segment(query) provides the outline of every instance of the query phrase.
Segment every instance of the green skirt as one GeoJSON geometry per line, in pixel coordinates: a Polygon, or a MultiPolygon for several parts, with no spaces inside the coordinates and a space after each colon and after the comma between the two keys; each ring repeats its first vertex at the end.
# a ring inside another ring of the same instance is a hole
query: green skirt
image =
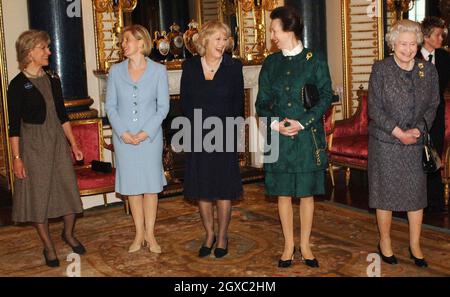
{"type": "Polygon", "coordinates": [[[281,173],[269,172],[265,171],[265,184],[266,194],[272,196],[278,196],[307,197],[317,195],[325,195],[325,171],[304,172],[298,173],[281,173]]]}

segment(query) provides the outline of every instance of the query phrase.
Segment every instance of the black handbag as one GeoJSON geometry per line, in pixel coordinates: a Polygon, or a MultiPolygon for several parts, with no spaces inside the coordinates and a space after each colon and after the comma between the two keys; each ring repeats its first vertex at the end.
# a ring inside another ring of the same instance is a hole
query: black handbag
{"type": "Polygon", "coordinates": [[[108,162],[104,162],[96,160],[92,160],[91,164],[92,166],[92,170],[98,172],[107,173],[111,173],[112,171],[112,164],[108,162]]]}
{"type": "MultiPolygon", "coordinates": [[[[319,101],[319,92],[316,86],[312,84],[305,84],[301,91],[301,99],[303,103],[304,108],[308,110],[314,107],[319,101]]],[[[322,166],[321,155],[326,154],[326,150],[324,146],[324,148],[320,148],[317,141],[316,133],[316,129],[314,126],[310,129],[314,145],[314,153],[313,151],[315,161],[317,166],[322,166]]],[[[323,155],[322,158],[323,160],[323,155]]]]}
{"type": "Polygon", "coordinates": [[[425,131],[423,137],[423,147],[422,164],[424,172],[428,174],[433,173],[437,171],[441,168],[442,164],[440,157],[436,150],[434,149],[431,138],[428,132],[428,127],[426,122],[424,119],[425,125],[425,131]]]}
{"type": "Polygon", "coordinates": [[[315,106],[319,101],[319,92],[316,86],[312,84],[305,84],[302,89],[301,92],[301,97],[303,104],[304,108],[308,110],[315,106]]]}

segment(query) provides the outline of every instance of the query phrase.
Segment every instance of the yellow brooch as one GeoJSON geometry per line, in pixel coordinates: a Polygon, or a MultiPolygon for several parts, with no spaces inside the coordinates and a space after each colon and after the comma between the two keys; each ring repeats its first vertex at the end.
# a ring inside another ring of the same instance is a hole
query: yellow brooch
{"type": "Polygon", "coordinates": [[[310,52],[308,52],[306,56],[307,61],[309,61],[309,58],[310,60],[313,56],[314,55],[310,52]]]}
{"type": "Polygon", "coordinates": [[[420,70],[419,70],[418,74],[421,79],[424,78],[425,74],[424,76],[424,70],[423,72],[424,66],[424,64],[422,63],[418,63],[418,66],[420,70]]]}

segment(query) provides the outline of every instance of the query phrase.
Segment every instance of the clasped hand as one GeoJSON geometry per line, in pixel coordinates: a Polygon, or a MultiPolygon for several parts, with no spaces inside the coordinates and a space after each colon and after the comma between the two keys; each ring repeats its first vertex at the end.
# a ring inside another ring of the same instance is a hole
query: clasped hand
{"type": "Polygon", "coordinates": [[[404,131],[397,127],[393,130],[393,135],[400,140],[403,144],[407,145],[416,144],[421,135],[420,131],[416,128],[411,129],[404,131]]]}
{"type": "Polygon", "coordinates": [[[140,144],[140,143],[148,138],[148,134],[146,132],[142,131],[136,134],[133,134],[127,131],[123,133],[121,137],[123,141],[127,144],[136,145],[140,144]]]}
{"type": "Polygon", "coordinates": [[[279,122],[279,133],[285,136],[294,136],[298,134],[301,129],[301,128],[298,122],[297,121],[285,118],[283,121],[279,122]]]}

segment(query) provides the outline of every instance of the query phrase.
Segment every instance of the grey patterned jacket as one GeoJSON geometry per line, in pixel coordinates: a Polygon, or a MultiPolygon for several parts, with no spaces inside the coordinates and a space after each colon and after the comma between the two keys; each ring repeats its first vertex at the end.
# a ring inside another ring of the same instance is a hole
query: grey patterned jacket
{"type": "Polygon", "coordinates": [[[380,141],[390,143],[403,144],[391,134],[393,130],[396,126],[404,130],[417,128],[423,133],[425,125],[424,118],[429,128],[431,128],[439,101],[439,89],[438,74],[434,65],[426,61],[416,60],[413,70],[409,72],[401,69],[396,63],[392,56],[377,62],[373,66],[369,84],[368,109],[369,117],[369,134],[380,141]]]}

